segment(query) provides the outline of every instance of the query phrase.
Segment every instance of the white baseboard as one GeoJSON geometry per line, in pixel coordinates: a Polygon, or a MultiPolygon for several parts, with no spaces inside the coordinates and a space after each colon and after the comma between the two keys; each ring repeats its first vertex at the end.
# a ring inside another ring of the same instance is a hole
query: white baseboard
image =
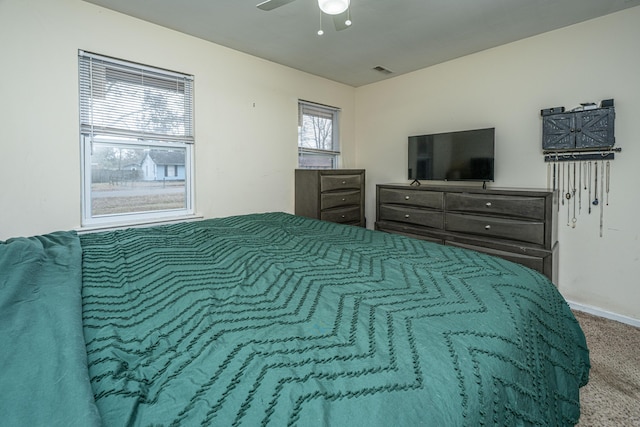
{"type": "Polygon", "coordinates": [[[631,325],[632,326],[640,328],[640,319],[635,319],[627,316],[621,315],[614,313],[595,307],[578,303],[567,301],[569,305],[572,309],[608,319],[631,325]]]}

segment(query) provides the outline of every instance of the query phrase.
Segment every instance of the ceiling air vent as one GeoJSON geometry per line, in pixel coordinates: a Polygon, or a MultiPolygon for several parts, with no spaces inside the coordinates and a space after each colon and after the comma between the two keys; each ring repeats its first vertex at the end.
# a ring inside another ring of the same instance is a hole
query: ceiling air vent
{"type": "Polygon", "coordinates": [[[385,68],[381,66],[377,66],[372,69],[376,71],[377,71],[383,74],[388,75],[393,73],[392,71],[385,68]]]}

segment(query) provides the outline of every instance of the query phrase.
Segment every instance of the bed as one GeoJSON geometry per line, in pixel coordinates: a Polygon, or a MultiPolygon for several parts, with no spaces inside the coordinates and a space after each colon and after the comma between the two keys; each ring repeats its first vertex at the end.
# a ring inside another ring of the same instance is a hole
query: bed
{"type": "Polygon", "coordinates": [[[585,337],[564,299],[545,277],[518,264],[464,249],[434,244],[401,236],[275,212],[77,235],[74,231],[61,231],[35,237],[10,239],[0,244],[0,352],[3,425],[118,426],[347,426],[384,426],[575,425],[580,415],[579,388],[588,382],[589,360],[585,337]]]}

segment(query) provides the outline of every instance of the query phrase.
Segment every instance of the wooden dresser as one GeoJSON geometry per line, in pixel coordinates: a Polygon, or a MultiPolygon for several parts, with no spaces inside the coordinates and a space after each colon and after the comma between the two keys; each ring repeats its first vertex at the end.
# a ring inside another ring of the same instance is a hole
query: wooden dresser
{"type": "Polygon", "coordinates": [[[365,227],[364,205],[365,171],[361,169],[332,169],[323,170],[295,169],[295,214],[317,219],[365,227]]]}
{"type": "Polygon", "coordinates": [[[376,218],[375,229],[383,231],[397,233],[442,244],[467,248],[494,255],[522,264],[544,274],[557,284],[558,243],[557,238],[558,193],[544,190],[491,189],[447,186],[416,186],[388,184],[377,186],[376,218]]]}

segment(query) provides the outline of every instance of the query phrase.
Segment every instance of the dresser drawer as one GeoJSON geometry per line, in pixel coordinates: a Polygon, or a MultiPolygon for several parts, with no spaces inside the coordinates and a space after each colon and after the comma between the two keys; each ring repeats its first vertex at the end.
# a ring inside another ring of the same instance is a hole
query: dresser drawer
{"type": "Polygon", "coordinates": [[[510,261],[518,263],[542,273],[544,273],[544,258],[511,252],[474,245],[448,241],[444,244],[473,250],[491,255],[497,256],[510,261]]]}
{"type": "Polygon", "coordinates": [[[540,245],[544,245],[544,223],[540,222],[516,220],[517,219],[508,219],[486,216],[471,215],[467,214],[447,213],[445,220],[445,229],[448,231],[466,233],[491,237],[532,243],[540,245]]]}
{"type": "Polygon", "coordinates": [[[321,196],[321,209],[328,209],[342,206],[359,205],[361,200],[361,191],[340,191],[342,192],[322,193],[321,196]]]}
{"type": "Polygon", "coordinates": [[[361,210],[359,206],[351,206],[353,207],[340,208],[327,210],[323,210],[320,214],[320,219],[322,220],[339,223],[346,223],[359,222],[361,218],[361,210]]]}
{"type": "Polygon", "coordinates": [[[415,227],[407,224],[397,223],[393,222],[393,223],[381,221],[382,222],[376,222],[375,227],[376,230],[396,234],[440,244],[444,244],[444,240],[440,237],[425,233],[423,229],[420,229],[417,233],[415,227]]]}
{"type": "Polygon", "coordinates": [[[506,196],[500,195],[460,193],[448,193],[446,196],[446,207],[447,211],[453,211],[468,212],[497,215],[531,219],[538,220],[544,220],[545,216],[545,199],[541,197],[506,196]]]}
{"type": "Polygon", "coordinates": [[[433,228],[442,229],[444,224],[443,222],[444,216],[443,211],[433,211],[425,209],[390,205],[380,205],[379,210],[380,217],[379,219],[383,221],[393,221],[424,226],[433,228]]]}
{"type": "Polygon", "coordinates": [[[385,188],[380,188],[379,193],[379,203],[388,204],[408,205],[438,209],[443,209],[443,193],[439,192],[412,190],[385,188]]]}
{"type": "Polygon", "coordinates": [[[340,175],[335,174],[331,175],[320,175],[320,191],[322,192],[346,189],[360,189],[362,185],[362,180],[361,175],[348,174],[340,175]]]}

